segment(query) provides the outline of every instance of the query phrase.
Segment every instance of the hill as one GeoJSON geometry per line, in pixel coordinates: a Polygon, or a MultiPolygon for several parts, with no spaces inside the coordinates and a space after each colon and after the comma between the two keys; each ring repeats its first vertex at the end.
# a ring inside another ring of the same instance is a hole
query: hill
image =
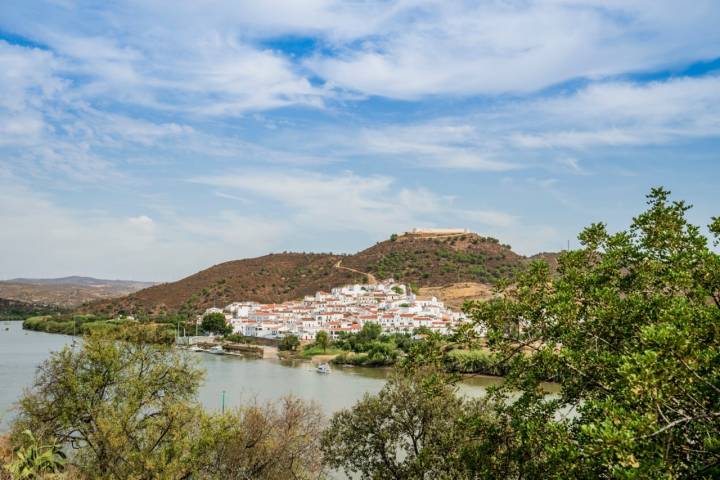
{"type": "Polygon", "coordinates": [[[34,279],[20,278],[7,281],[0,281],[0,298],[33,304],[48,305],[53,305],[65,308],[76,307],[84,303],[97,300],[121,297],[153,285],[151,282],[142,282],[119,280],[105,280],[88,277],[73,276],[53,279],[34,279]]]}
{"type": "Polygon", "coordinates": [[[115,280],[99,279],[91,277],[81,276],[68,276],[57,278],[16,278],[6,281],[9,283],[17,283],[37,285],[63,285],[84,286],[102,288],[113,288],[119,290],[130,290],[134,291],[154,285],[154,282],[147,282],[127,280],[115,280]]]}
{"type": "Polygon", "coordinates": [[[361,283],[392,278],[419,287],[445,287],[452,284],[468,282],[481,285],[480,290],[487,291],[482,285],[489,285],[501,278],[511,276],[526,264],[527,258],[517,254],[496,239],[468,233],[449,235],[417,235],[409,234],[397,236],[352,255],[294,253],[272,254],[252,259],[238,260],[222,263],[175,282],[156,285],[117,299],[95,302],[84,306],[81,310],[103,314],[132,313],[158,314],[179,312],[188,313],[200,312],[211,306],[223,306],[234,301],[248,300],[266,303],[280,302],[298,298],[347,283],[361,283]]]}

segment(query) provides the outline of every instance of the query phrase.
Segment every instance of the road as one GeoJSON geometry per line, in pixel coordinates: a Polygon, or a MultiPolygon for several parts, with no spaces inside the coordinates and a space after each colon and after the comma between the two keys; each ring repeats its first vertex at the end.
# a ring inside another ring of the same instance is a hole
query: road
{"type": "Polygon", "coordinates": [[[368,284],[373,285],[377,284],[378,282],[376,278],[372,273],[364,272],[348,267],[341,266],[342,260],[339,260],[334,266],[334,268],[353,272],[358,274],[365,275],[368,281],[368,284]]]}

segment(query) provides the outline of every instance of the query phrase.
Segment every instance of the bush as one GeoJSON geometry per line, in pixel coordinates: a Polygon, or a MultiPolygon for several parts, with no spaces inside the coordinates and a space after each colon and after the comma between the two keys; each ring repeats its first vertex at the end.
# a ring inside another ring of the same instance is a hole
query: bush
{"type": "Polygon", "coordinates": [[[298,337],[294,335],[286,335],[279,341],[278,349],[282,351],[293,351],[297,350],[297,349],[300,344],[298,337]]]}
{"type": "Polygon", "coordinates": [[[506,369],[498,363],[496,356],[489,352],[482,350],[461,350],[458,349],[449,351],[444,357],[444,361],[445,367],[448,371],[458,373],[475,373],[488,375],[501,376],[506,373],[506,369]]]}

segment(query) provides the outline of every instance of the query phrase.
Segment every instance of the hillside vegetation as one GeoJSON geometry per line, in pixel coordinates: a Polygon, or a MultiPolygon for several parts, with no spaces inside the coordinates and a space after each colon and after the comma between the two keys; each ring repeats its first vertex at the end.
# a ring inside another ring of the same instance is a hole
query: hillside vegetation
{"type": "Polygon", "coordinates": [[[408,235],[397,236],[352,255],[293,253],[272,254],[256,258],[222,263],[175,282],[157,285],[118,299],[90,303],[83,307],[83,311],[109,315],[120,313],[156,315],[167,313],[188,314],[198,312],[212,306],[223,306],[234,301],[247,300],[269,303],[287,301],[347,283],[363,283],[373,279],[360,272],[371,274],[377,280],[392,278],[417,287],[444,287],[455,283],[470,282],[482,285],[493,284],[499,279],[512,276],[526,265],[528,259],[513,252],[509,246],[501,244],[498,240],[473,234],[444,237],[408,235]]]}
{"type": "Polygon", "coordinates": [[[44,315],[61,313],[63,309],[50,305],[29,303],[10,299],[0,298],[0,320],[22,320],[28,317],[36,315],[44,315]]]}

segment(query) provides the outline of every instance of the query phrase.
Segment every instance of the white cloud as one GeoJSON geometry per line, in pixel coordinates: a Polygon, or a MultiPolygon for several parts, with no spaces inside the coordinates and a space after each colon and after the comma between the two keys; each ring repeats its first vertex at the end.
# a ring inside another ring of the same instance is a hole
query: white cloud
{"type": "MultiPolygon", "coordinates": [[[[712,75],[706,77],[688,78],[683,77],[643,84],[624,82],[610,82],[591,85],[571,95],[559,96],[527,103],[516,110],[516,115],[532,119],[543,119],[543,123],[527,132],[519,132],[512,135],[512,139],[517,146],[528,148],[583,148],[597,146],[644,145],[662,144],[672,141],[720,135],[720,76],[712,75]]],[[[522,125],[529,130],[531,125],[522,125]]]]}
{"type": "Polygon", "coordinates": [[[688,8],[678,9],[675,2],[651,0],[607,2],[603,1],[538,0],[526,2],[446,2],[436,1],[394,2],[383,22],[370,22],[377,29],[365,35],[362,42],[338,43],[335,56],[317,55],[306,64],[334,85],[370,94],[406,99],[449,94],[467,95],[533,91],[578,77],[601,78],[628,72],[673,66],[698,60],[716,58],[720,50],[720,35],[716,27],[720,14],[717,3],[710,0],[693,2],[688,8]]]}
{"type": "MultiPolygon", "coordinates": [[[[298,171],[294,172],[246,172],[228,175],[196,177],[191,182],[240,191],[282,205],[288,212],[283,216],[293,223],[293,229],[300,231],[316,231],[341,232],[356,231],[383,237],[392,232],[408,230],[416,225],[433,226],[444,225],[453,218],[464,218],[465,211],[457,210],[453,197],[442,196],[423,188],[398,187],[394,179],[384,176],[363,176],[348,172],[332,175],[298,171]]],[[[514,217],[497,211],[473,211],[471,220],[477,223],[493,226],[506,226],[514,223],[514,217]]]]}
{"type": "Polygon", "coordinates": [[[399,159],[416,167],[448,168],[494,172],[510,172],[514,170],[526,170],[538,164],[549,170],[580,175],[591,173],[581,166],[579,155],[591,148],[662,145],[720,136],[720,75],[710,74],[702,77],[679,77],[647,83],[607,82],[592,84],[571,92],[561,92],[538,99],[517,100],[493,104],[493,108],[477,108],[462,116],[446,116],[420,122],[360,129],[355,135],[333,137],[325,135],[337,144],[351,144],[343,152],[399,159]],[[547,156],[549,150],[557,153],[547,156]]]}
{"type": "Polygon", "coordinates": [[[286,232],[286,227],[280,222],[224,211],[204,217],[184,216],[180,218],[171,216],[159,221],[143,214],[129,217],[97,210],[60,207],[48,196],[35,192],[16,179],[0,172],[0,249],[13,254],[0,256],[0,271],[5,278],[24,275],[41,276],[60,276],[75,273],[104,277],[144,280],[173,280],[222,261],[268,253],[286,232]]]}
{"type": "Polygon", "coordinates": [[[499,159],[491,152],[474,127],[462,123],[450,124],[442,121],[404,126],[390,126],[380,129],[365,129],[360,136],[357,148],[367,153],[393,156],[407,159],[418,166],[479,170],[500,172],[519,168],[516,163],[499,159]]]}

